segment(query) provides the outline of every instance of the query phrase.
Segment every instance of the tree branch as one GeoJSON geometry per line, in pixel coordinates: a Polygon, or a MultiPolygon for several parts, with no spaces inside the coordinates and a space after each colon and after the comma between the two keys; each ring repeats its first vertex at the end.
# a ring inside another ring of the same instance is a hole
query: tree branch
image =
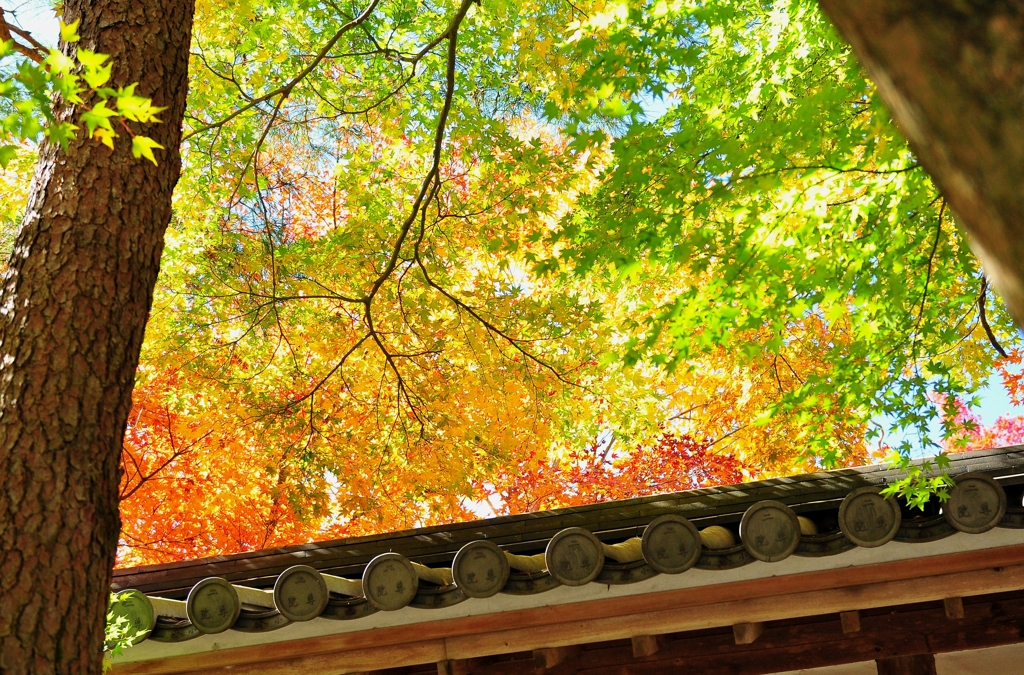
{"type": "Polygon", "coordinates": [[[182,137],[182,142],[200,133],[222,126],[231,120],[261,103],[268,101],[276,97],[281,96],[278,106],[289,96],[294,87],[304,80],[328,55],[330,51],[348,31],[360,25],[370,17],[380,0],[371,0],[370,5],[357,17],[341,27],[315,56],[309,64],[284,85],[262,96],[253,99],[246,105],[234,111],[220,120],[200,127],[182,137]]]}
{"type": "MultiPolygon", "coordinates": [[[[375,294],[394,270],[397,265],[402,247],[417,217],[426,197],[438,175],[447,121],[454,97],[458,28],[474,0],[464,0],[445,32],[441,36],[447,36],[449,44],[447,55],[446,82],[444,101],[436,126],[431,167],[423,180],[419,191],[409,214],[403,223],[387,264],[372,285],[365,299],[368,308],[375,294]]],[[[439,37],[434,44],[441,42],[439,37]]]]}
{"type": "Polygon", "coordinates": [[[914,340],[916,345],[918,332],[923,319],[923,315],[929,287],[933,264],[941,236],[944,213],[946,205],[945,199],[942,198],[938,219],[934,241],[928,261],[926,279],[922,296],[917,320],[915,325],[914,334],[914,340]]]}
{"type": "Polygon", "coordinates": [[[990,343],[1003,359],[1008,357],[1007,353],[997,340],[989,324],[986,314],[986,297],[988,286],[988,279],[983,275],[980,294],[978,300],[980,322],[988,338],[990,343]]]}
{"type": "Polygon", "coordinates": [[[5,18],[3,8],[0,8],[0,41],[12,41],[14,49],[34,62],[38,64],[43,62],[49,50],[33,38],[30,33],[8,23],[5,18]],[[29,45],[23,45],[15,39],[12,33],[27,41],[29,45]]]}

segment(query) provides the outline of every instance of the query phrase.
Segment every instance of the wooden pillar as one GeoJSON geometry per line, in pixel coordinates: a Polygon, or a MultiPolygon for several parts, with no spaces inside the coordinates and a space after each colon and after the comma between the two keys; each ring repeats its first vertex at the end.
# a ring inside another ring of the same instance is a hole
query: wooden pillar
{"type": "Polygon", "coordinates": [[[470,660],[460,659],[458,660],[446,660],[437,662],[437,669],[438,675],[468,675],[473,672],[475,663],[470,662],[475,660],[470,660]]]}
{"type": "Polygon", "coordinates": [[[876,660],[877,675],[937,675],[934,657],[932,654],[896,657],[876,660]]]}
{"type": "Polygon", "coordinates": [[[562,647],[534,650],[533,652],[535,668],[539,670],[545,670],[553,668],[574,658],[578,657],[579,651],[579,646],[562,647]]]}
{"type": "Polygon", "coordinates": [[[485,665],[485,660],[481,658],[472,658],[468,659],[459,659],[439,661],[437,664],[438,670],[438,675],[472,675],[475,673],[481,672],[485,665]]]}

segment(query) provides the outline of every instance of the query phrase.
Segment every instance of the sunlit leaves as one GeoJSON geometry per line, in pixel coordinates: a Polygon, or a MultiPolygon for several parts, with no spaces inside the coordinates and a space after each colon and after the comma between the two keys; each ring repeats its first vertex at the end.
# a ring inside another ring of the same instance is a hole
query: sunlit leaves
{"type": "Polygon", "coordinates": [[[15,158],[18,152],[18,147],[14,145],[4,145],[0,147],[0,167],[6,168],[11,161],[15,158]]]}
{"type": "Polygon", "coordinates": [[[152,105],[151,99],[137,96],[134,92],[136,85],[134,83],[113,93],[118,111],[125,119],[142,123],[151,123],[160,121],[157,114],[167,108],[152,105]]]}
{"type": "MultiPolygon", "coordinates": [[[[938,196],[850,55],[810,2],[569,3],[538,0],[473,3],[458,28],[454,90],[436,171],[420,209],[412,207],[430,170],[448,75],[448,29],[459,3],[435,6],[403,0],[380,4],[352,31],[344,28],[370,4],[209,0],[197,8],[183,172],[139,376],[139,393],[126,443],[124,561],[163,560],[391,529],[723,481],[861,463],[901,441],[873,436],[879,424],[926,432],[935,414],[934,397],[968,392],[992,369],[991,349],[975,322],[980,272],[938,196]]],[[[151,119],[151,111],[122,91],[116,109],[128,119],[151,119]]],[[[930,477],[898,487],[918,502],[937,486],[930,477]]],[[[1012,348],[1007,316],[993,308],[994,332],[1012,348]]]]}
{"type": "Polygon", "coordinates": [[[109,81],[111,74],[112,63],[103,64],[109,60],[109,56],[101,54],[97,54],[83,48],[79,48],[76,52],[76,57],[83,67],[83,72],[82,76],[91,89],[96,90],[100,88],[109,81]]]}
{"type": "MultiPolygon", "coordinates": [[[[890,121],[852,55],[811,2],[780,0],[772,3],[630,3],[628,19],[619,10],[580,22],[573,41],[588,46],[598,39],[609,42],[581,76],[577,107],[569,109],[570,127],[582,147],[610,139],[613,159],[601,179],[601,187],[585,197],[557,236],[564,245],[558,266],[545,260],[537,272],[567,269],[586,274],[607,265],[634,275],[655,260],[685,273],[673,293],[644,302],[635,318],[623,358],[627,364],[647,359],[680,368],[710,350],[724,348],[750,359],[770,358],[792,340],[794,322],[817,316],[829,326],[827,368],[807,376],[765,411],[796,416],[806,425],[806,453],[828,465],[835,457],[834,421],[838,416],[866,424],[884,414],[902,439],[897,443],[904,455],[915,449],[910,432],[926,447],[936,447],[928,426],[937,417],[929,393],[967,394],[991,372],[994,353],[977,321],[981,272],[935,189],[890,121]],[[647,118],[630,119],[626,128],[602,130],[592,114],[612,91],[652,108],[656,96],[663,108],[647,118]],[[759,344],[749,340],[751,330],[764,330],[775,337],[759,344]]],[[[1012,343],[1016,338],[1007,315],[998,309],[999,340],[1012,343]]]]}
{"type": "MultiPolygon", "coordinates": [[[[161,147],[147,137],[136,135],[125,121],[144,123],[160,122],[156,115],[162,108],[152,106],[150,99],[134,95],[135,83],[117,91],[105,86],[110,80],[113,65],[108,56],[82,48],[74,49],[74,59],[57,49],[50,49],[39,65],[15,53],[12,41],[0,43],[0,97],[0,168],[6,167],[17,153],[20,141],[37,142],[44,137],[66,149],[79,127],[68,119],[58,118],[54,105],[57,101],[76,107],[89,135],[112,149],[118,135],[114,128],[115,122],[133,138],[133,155],[157,162],[152,150],[161,147]],[[116,109],[107,105],[112,98],[116,104],[116,109]],[[13,69],[5,68],[13,60],[13,69]]],[[[70,24],[60,23],[60,34],[63,42],[70,45],[79,41],[78,20],[70,24]]]]}
{"type": "Polygon", "coordinates": [[[60,23],[59,31],[61,41],[68,44],[72,44],[77,42],[81,39],[78,33],[78,28],[80,24],[80,19],[77,19],[69,24],[62,21],[60,23]]]}
{"type": "Polygon", "coordinates": [[[153,152],[154,149],[163,149],[163,146],[148,137],[136,135],[132,139],[132,153],[135,158],[146,158],[156,166],[157,162],[153,152]]]}
{"type": "Polygon", "coordinates": [[[121,654],[124,648],[129,647],[145,638],[148,631],[146,627],[135,627],[126,615],[130,612],[118,605],[132,601],[125,597],[118,598],[118,594],[110,593],[109,598],[106,618],[104,640],[104,651],[107,658],[121,654]]]}
{"type": "Polygon", "coordinates": [[[891,467],[900,472],[901,477],[887,485],[881,493],[886,496],[898,495],[912,508],[923,509],[933,498],[945,502],[949,497],[949,490],[956,484],[944,473],[950,464],[946,454],[940,454],[933,460],[929,460],[922,463],[914,463],[907,457],[898,453],[893,453],[887,459],[891,467]]]}
{"type": "Polygon", "coordinates": [[[106,108],[106,101],[100,101],[90,109],[83,111],[80,120],[85,123],[90,136],[95,135],[95,131],[99,128],[111,132],[114,130],[109,119],[117,115],[117,111],[106,108]]]}

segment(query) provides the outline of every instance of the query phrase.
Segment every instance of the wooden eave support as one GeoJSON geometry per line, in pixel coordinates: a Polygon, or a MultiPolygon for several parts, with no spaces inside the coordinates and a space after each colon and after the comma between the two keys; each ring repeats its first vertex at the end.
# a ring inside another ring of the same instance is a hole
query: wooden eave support
{"type": "Polygon", "coordinates": [[[565,646],[563,647],[533,650],[535,668],[544,670],[551,669],[579,655],[579,646],[565,646]]]}
{"type": "Polygon", "coordinates": [[[658,652],[665,640],[664,636],[641,635],[631,637],[632,645],[632,652],[634,657],[639,658],[651,656],[658,652]]]}
{"type": "Polygon", "coordinates": [[[944,603],[945,613],[948,619],[952,620],[963,619],[965,615],[962,598],[958,597],[944,599],[944,603]]]}
{"type": "Polygon", "coordinates": [[[844,634],[859,632],[861,631],[861,623],[859,610],[852,610],[854,611],[841,612],[840,617],[842,628],[844,634]]]}
{"type": "Polygon", "coordinates": [[[479,664],[480,659],[456,659],[454,660],[445,660],[437,662],[437,667],[438,675],[470,675],[475,672],[479,664]]]}
{"type": "Polygon", "coordinates": [[[752,623],[743,623],[734,625],[733,629],[735,644],[740,645],[746,645],[754,643],[764,630],[764,622],[754,622],[752,623]]]}

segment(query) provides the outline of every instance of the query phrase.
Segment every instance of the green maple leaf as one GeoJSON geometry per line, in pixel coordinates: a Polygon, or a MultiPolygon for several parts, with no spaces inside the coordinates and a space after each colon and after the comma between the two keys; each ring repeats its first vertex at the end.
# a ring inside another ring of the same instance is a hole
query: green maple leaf
{"type": "Polygon", "coordinates": [[[146,136],[137,135],[133,137],[132,146],[132,153],[135,158],[144,158],[150,160],[154,165],[158,165],[156,159],[153,153],[153,149],[164,149],[164,147],[152,139],[146,136]]]}

